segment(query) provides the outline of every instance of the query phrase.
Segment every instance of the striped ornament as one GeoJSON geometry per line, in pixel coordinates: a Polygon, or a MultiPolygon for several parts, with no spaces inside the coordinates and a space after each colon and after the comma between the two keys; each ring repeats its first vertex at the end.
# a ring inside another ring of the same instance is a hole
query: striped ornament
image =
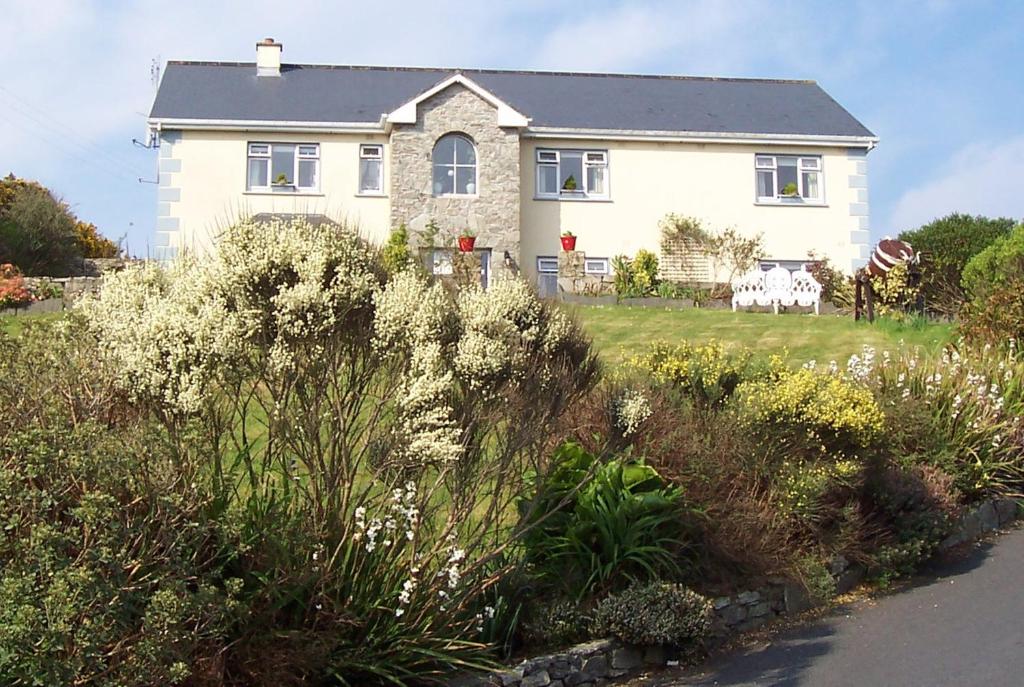
{"type": "Polygon", "coordinates": [[[884,276],[892,267],[901,262],[912,263],[916,261],[916,255],[912,247],[909,243],[900,240],[889,238],[883,238],[876,246],[867,265],[867,272],[873,276],[884,276]]]}

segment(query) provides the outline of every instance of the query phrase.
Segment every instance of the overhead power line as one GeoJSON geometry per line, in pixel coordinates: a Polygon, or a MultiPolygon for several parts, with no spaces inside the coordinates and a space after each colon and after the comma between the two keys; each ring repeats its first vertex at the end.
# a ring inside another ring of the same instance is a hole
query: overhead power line
{"type": "Polygon", "coordinates": [[[47,131],[58,137],[63,143],[62,147],[66,150],[71,146],[90,156],[94,162],[104,162],[116,168],[125,170],[134,177],[140,176],[134,162],[129,163],[127,159],[116,156],[109,151],[95,144],[90,143],[82,136],[76,133],[72,127],[62,123],[37,107],[19,97],[4,86],[0,85],[0,90],[9,95],[15,102],[8,101],[0,111],[12,112],[19,115],[39,128],[47,131]],[[32,111],[38,112],[37,116],[32,111]]]}

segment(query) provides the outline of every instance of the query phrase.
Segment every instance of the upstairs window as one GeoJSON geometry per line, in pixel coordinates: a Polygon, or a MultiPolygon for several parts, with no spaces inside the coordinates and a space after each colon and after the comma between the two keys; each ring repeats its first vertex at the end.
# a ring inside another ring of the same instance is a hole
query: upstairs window
{"type": "Polygon", "coordinates": [[[536,153],[536,196],[542,198],[599,199],[606,199],[608,195],[608,159],[606,151],[562,150],[538,149],[536,153]]]}
{"type": "Polygon", "coordinates": [[[435,196],[472,196],[477,194],[477,160],[475,146],[469,138],[460,134],[446,134],[439,139],[435,145],[432,156],[433,170],[433,192],[435,196]]]}
{"type": "Polygon", "coordinates": [[[383,195],[383,147],[379,145],[361,145],[359,155],[359,193],[365,195],[383,195]]]}
{"type": "Polygon", "coordinates": [[[249,143],[248,150],[247,190],[254,191],[294,192],[309,192],[317,190],[319,186],[319,144],[309,144],[249,143]]]}
{"type": "Polygon", "coordinates": [[[771,202],[790,203],[810,202],[819,203],[823,202],[822,160],[820,156],[755,155],[755,165],[758,202],[771,202]]]}

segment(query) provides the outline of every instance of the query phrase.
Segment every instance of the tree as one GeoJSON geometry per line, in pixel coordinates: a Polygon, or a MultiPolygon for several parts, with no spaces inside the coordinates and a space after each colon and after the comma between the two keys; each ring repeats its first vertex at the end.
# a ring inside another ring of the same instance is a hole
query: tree
{"type": "Polygon", "coordinates": [[[68,206],[50,191],[37,182],[16,178],[13,174],[0,180],[0,262],[16,264],[26,275],[65,275],[80,258],[98,258],[115,257],[118,253],[117,245],[101,235],[95,225],[79,220],[68,206]]]}
{"type": "Polygon", "coordinates": [[[76,239],[75,222],[66,205],[58,200],[47,190],[37,185],[28,185],[15,189],[9,206],[0,213],[0,261],[16,264],[26,275],[67,274],[76,259],[81,255],[76,239]]]}
{"type": "Polygon", "coordinates": [[[1007,218],[990,218],[957,213],[952,213],[913,230],[901,232],[899,238],[910,243],[922,258],[923,267],[921,291],[928,309],[936,313],[949,316],[955,315],[967,299],[961,279],[964,269],[971,259],[999,238],[1008,234],[1015,225],[1015,221],[1007,218]]]}

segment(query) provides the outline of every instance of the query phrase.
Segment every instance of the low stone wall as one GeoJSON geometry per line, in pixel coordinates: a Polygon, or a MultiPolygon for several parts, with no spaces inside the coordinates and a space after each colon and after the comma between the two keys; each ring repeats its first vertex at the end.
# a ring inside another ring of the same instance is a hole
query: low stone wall
{"type": "Polygon", "coordinates": [[[615,679],[634,675],[640,668],[665,666],[667,660],[665,651],[659,648],[642,649],[626,646],[615,640],[608,639],[594,641],[574,646],[562,652],[529,659],[510,669],[482,676],[465,676],[449,682],[450,687],[600,687],[615,679]]]}
{"type": "MultiPolygon", "coordinates": [[[[448,682],[449,687],[602,687],[623,678],[633,676],[645,668],[663,667],[676,661],[671,649],[659,647],[630,647],[609,638],[577,645],[560,652],[526,660],[509,669],[484,675],[462,676],[448,682]]],[[[817,604],[798,583],[777,577],[757,589],[712,599],[714,617],[708,644],[713,647],[733,635],[755,629],[781,616],[797,614],[813,607],[817,604]]],[[[954,532],[939,547],[942,551],[975,540],[983,534],[1007,526],[1017,519],[1019,512],[1018,501],[1009,499],[986,500],[961,517],[954,532]]],[[[837,593],[846,593],[863,579],[866,570],[838,556],[830,563],[830,572],[835,580],[837,593]]]]}

